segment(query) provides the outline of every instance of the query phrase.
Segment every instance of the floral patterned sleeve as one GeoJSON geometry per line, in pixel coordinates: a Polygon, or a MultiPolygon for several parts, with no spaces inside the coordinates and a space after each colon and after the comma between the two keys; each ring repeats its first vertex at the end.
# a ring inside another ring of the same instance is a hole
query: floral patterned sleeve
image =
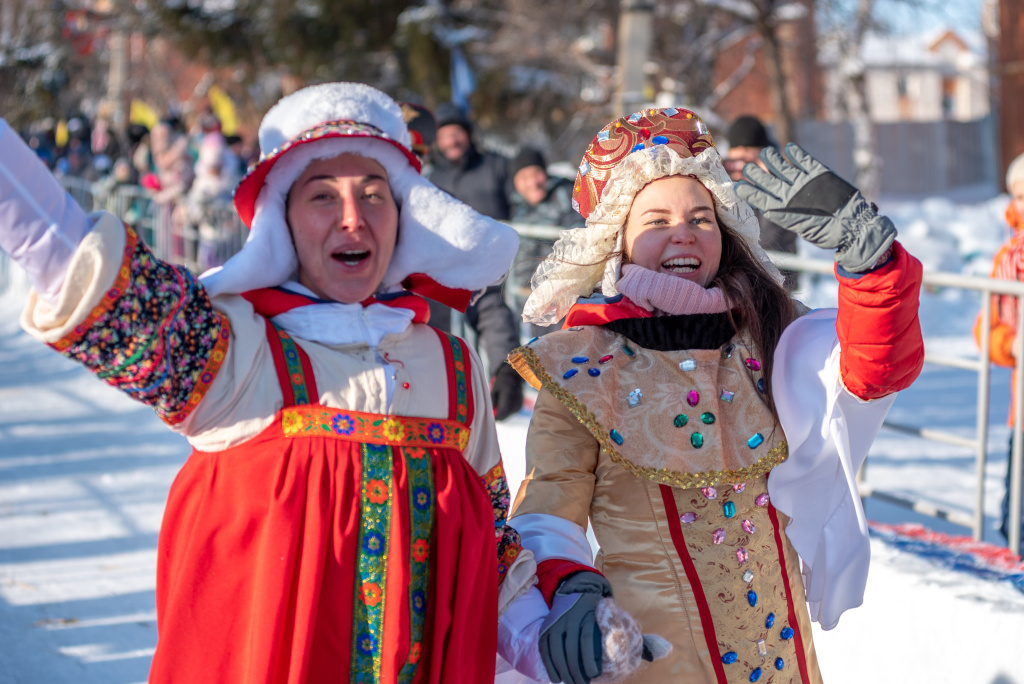
{"type": "Polygon", "coordinates": [[[214,310],[205,291],[194,275],[185,268],[159,261],[130,227],[126,227],[126,241],[120,269],[113,285],[89,315],[67,335],[51,345],[60,353],[83,364],[102,380],[153,408],[162,420],[173,427],[184,421],[204,396],[225,358],[230,330],[227,319],[214,310]]]}
{"type": "Polygon", "coordinates": [[[499,582],[503,580],[507,571],[522,551],[520,536],[516,530],[507,524],[507,517],[510,504],[510,493],[504,471],[502,462],[500,461],[481,478],[490,496],[495,520],[495,534],[497,549],[499,582]]]}

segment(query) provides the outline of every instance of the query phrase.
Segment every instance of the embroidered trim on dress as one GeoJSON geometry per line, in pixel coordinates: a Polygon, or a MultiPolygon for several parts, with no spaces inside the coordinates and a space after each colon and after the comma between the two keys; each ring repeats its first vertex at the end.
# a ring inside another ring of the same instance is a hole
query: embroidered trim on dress
{"type": "Polygon", "coordinates": [[[364,443],[361,448],[362,475],[361,482],[361,508],[357,563],[357,579],[353,609],[352,649],[350,681],[359,684],[374,684],[379,681],[380,674],[391,514],[391,500],[393,485],[393,453],[391,447],[364,443]]]}
{"type": "Polygon", "coordinates": [[[503,462],[499,461],[494,467],[481,477],[482,481],[490,496],[495,522],[495,535],[497,547],[499,583],[503,580],[506,573],[522,550],[521,540],[517,530],[507,525],[507,515],[510,504],[510,493],[503,467],[503,462]]]}
{"type": "Polygon", "coordinates": [[[420,447],[407,447],[403,451],[409,487],[411,531],[410,538],[411,542],[410,563],[411,574],[409,586],[410,621],[410,649],[408,657],[398,676],[398,682],[405,684],[413,681],[422,652],[423,635],[425,630],[430,577],[430,550],[434,517],[435,495],[429,451],[420,447]]]}
{"type": "Polygon", "coordinates": [[[131,227],[125,226],[126,240],[122,263],[113,285],[89,315],[67,335],[51,345],[63,355],[81,363],[105,382],[150,406],[163,421],[173,426],[185,420],[206,394],[225,358],[231,331],[226,317],[214,310],[205,291],[193,274],[183,267],[157,260],[131,227]]]}
{"type": "Polygon", "coordinates": [[[743,468],[728,470],[712,470],[693,473],[683,473],[665,468],[659,469],[638,465],[625,458],[617,451],[608,431],[599,422],[592,412],[570,392],[554,381],[546,371],[536,353],[528,347],[520,347],[512,351],[508,360],[529,383],[537,388],[546,388],[586,427],[599,443],[602,452],[608,454],[611,459],[637,477],[658,483],[685,488],[712,486],[745,482],[755,477],[768,473],[788,457],[788,442],[781,441],[756,462],[743,468]]]}
{"type": "Polygon", "coordinates": [[[318,405],[284,407],[282,419],[282,428],[284,437],[330,437],[347,441],[402,447],[451,448],[463,453],[469,440],[471,428],[451,420],[392,416],[326,407],[318,405]]]}
{"type": "Polygon", "coordinates": [[[281,345],[288,379],[293,393],[294,404],[298,405],[310,403],[309,393],[297,345],[288,333],[279,327],[274,326],[281,345]]]}

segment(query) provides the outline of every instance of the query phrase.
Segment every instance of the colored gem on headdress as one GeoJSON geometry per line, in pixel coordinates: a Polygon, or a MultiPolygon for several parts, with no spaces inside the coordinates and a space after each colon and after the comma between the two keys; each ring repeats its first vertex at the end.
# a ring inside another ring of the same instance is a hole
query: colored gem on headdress
{"type": "Polygon", "coordinates": [[[578,373],[578,369],[572,368],[564,373],[563,375],[563,379],[569,379],[576,375],[578,373]]]}
{"type": "Polygon", "coordinates": [[[642,141],[633,146],[631,150],[631,153],[633,153],[644,149],[645,145],[642,141]]]}
{"type": "Polygon", "coordinates": [[[723,515],[728,519],[734,518],[736,511],[736,507],[734,502],[730,501],[723,504],[723,515]]]}
{"type": "Polygon", "coordinates": [[[784,661],[782,657],[777,657],[774,662],[774,667],[779,671],[783,670],[785,665],[784,661]]]}
{"type": "Polygon", "coordinates": [[[751,437],[747,441],[748,447],[752,449],[756,448],[761,445],[764,441],[764,437],[760,433],[756,433],[751,437]]]}
{"type": "Polygon", "coordinates": [[[751,673],[749,677],[749,682],[757,682],[760,678],[762,674],[762,670],[760,667],[756,667],[751,673]]]}
{"type": "Polygon", "coordinates": [[[666,144],[670,141],[666,136],[657,135],[659,136],[654,136],[651,140],[652,143],[658,145],[666,144]]]}
{"type": "Polygon", "coordinates": [[[635,357],[636,353],[631,347],[627,345],[623,345],[622,348],[623,352],[629,357],[631,358],[635,357]]]}
{"type": "Polygon", "coordinates": [[[722,528],[717,528],[713,533],[712,539],[714,544],[718,545],[724,542],[726,535],[726,531],[722,528]]]}
{"type": "Polygon", "coordinates": [[[696,390],[690,390],[687,395],[686,400],[688,404],[692,407],[694,407],[698,404],[700,399],[699,394],[696,390]]]}
{"type": "MultiPolygon", "coordinates": [[[[571,204],[574,210],[578,213],[580,212],[580,206],[577,200],[576,199],[572,199],[571,204]]],[[[579,190],[579,188],[577,188],[577,193],[579,190]]]]}
{"type": "Polygon", "coordinates": [[[726,403],[732,403],[734,397],[734,393],[727,390],[723,390],[720,397],[720,400],[726,403]]]}
{"type": "Polygon", "coordinates": [[[790,627],[786,627],[781,630],[779,635],[781,639],[786,640],[791,639],[794,635],[794,630],[790,627]]]}
{"type": "Polygon", "coordinates": [[[609,433],[612,440],[619,445],[623,445],[624,439],[618,431],[612,428],[609,433]]]}
{"type": "Polygon", "coordinates": [[[721,354],[721,359],[727,359],[731,357],[735,348],[735,344],[729,343],[722,349],[721,354]]]}
{"type": "Polygon", "coordinates": [[[642,117],[642,113],[637,112],[630,115],[627,120],[631,123],[635,123],[639,122],[640,118],[642,117]]]}
{"type": "Polygon", "coordinates": [[[700,433],[696,432],[691,435],[691,445],[695,448],[701,448],[704,443],[704,436],[700,433]]]}
{"type": "Polygon", "coordinates": [[[581,175],[586,175],[590,170],[590,165],[588,161],[583,161],[579,167],[579,171],[581,175]]]}
{"type": "Polygon", "coordinates": [[[693,117],[693,113],[691,112],[687,112],[685,118],[688,119],[692,119],[693,117]]]}
{"type": "Polygon", "coordinates": [[[587,363],[589,360],[589,358],[585,356],[576,356],[572,358],[572,362],[578,364],[587,363]]]}
{"type": "Polygon", "coordinates": [[[696,127],[698,134],[703,135],[708,134],[709,130],[707,126],[703,121],[699,120],[696,127]]]}
{"type": "Polygon", "coordinates": [[[688,422],[688,418],[686,414],[678,414],[673,420],[674,426],[678,428],[684,427],[688,422]]]}
{"type": "Polygon", "coordinates": [[[628,404],[630,408],[634,408],[641,404],[643,395],[640,388],[636,388],[629,393],[628,398],[628,404]]]}
{"type": "Polygon", "coordinates": [[[671,117],[677,114],[679,110],[675,108],[667,108],[662,110],[662,113],[666,116],[671,117]]]}
{"type": "Polygon", "coordinates": [[[598,377],[601,373],[600,369],[594,368],[589,368],[588,370],[588,374],[592,377],[598,377]]]}
{"type": "Polygon", "coordinates": [[[679,363],[680,370],[687,372],[692,371],[696,369],[697,365],[695,360],[691,358],[692,359],[686,359],[679,363]]]}
{"type": "Polygon", "coordinates": [[[704,412],[700,417],[701,421],[705,424],[709,425],[715,423],[715,417],[713,413],[709,412],[704,412]]]}
{"type": "Polygon", "coordinates": [[[738,661],[738,655],[732,651],[730,651],[722,655],[721,659],[724,664],[732,664],[738,661]]]}
{"type": "Polygon", "coordinates": [[[756,643],[758,654],[763,657],[767,655],[768,652],[767,645],[764,639],[759,639],[756,643]]]}
{"type": "Polygon", "coordinates": [[[642,127],[639,132],[640,137],[645,140],[650,137],[651,133],[650,129],[646,127],[642,127]]]}
{"type": "Polygon", "coordinates": [[[603,142],[609,140],[610,136],[610,131],[606,130],[601,130],[597,135],[597,140],[603,142]]]}
{"type": "Polygon", "coordinates": [[[741,526],[747,534],[754,534],[756,531],[756,527],[751,520],[746,519],[742,521],[741,526]]]}
{"type": "Polygon", "coordinates": [[[693,512],[689,511],[684,513],[680,517],[680,522],[684,524],[689,524],[695,522],[697,519],[697,514],[693,512]]]}
{"type": "Polygon", "coordinates": [[[757,371],[761,370],[761,365],[759,361],[755,359],[751,358],[747,358],[744,362],[748,369],[753,371],[757,371]]]}
{"type": "Polygon", "coordinates": [[[738,493],[742,493],[745,489],[746,484],[744,483],[734,483],[732,486],[733,490],[738,493]]]}
{"type": "Polygon", "coordinates": [[[755,573],[749,569],[745,571],[742,577],[744,583],[749,585],[755,577],[755,573]]]}
{"type": "Polygon", "coordinates": [[[751,607],[756,607],[758,600],[757,594],[753,590],[747,591],[747,598],[748,602],[751,607]]]}
{"type": "Polygon", "coordinates": [[[714,500],[717,496],[717,491],[713,486],[709,486],[701,489],[703,495],[709,500],[714,500]]]}
{"type": "Polygon", "coordinates": [[[774,613],[770,613],[766,618],[765,623],[765,628],[770,630],[773,626],[775,621],[775,617],[774,613]]]}
{"type": "Polygon", "coordinates": [[[763,394],[766,392],[764,378],[759,378],[756,385],[759,392],[763,394]]]}
{"type": "Polygon", "coordinates": [[[738,547],[736,551],[736,556],[737,560],[740,565],[744,564],[748,561],[749,557],[748,551],[742,547],[738,547]]]}
{"type": "Polygon", "coordinates": [[[761,493],[756,497],[755,501],[755,505],[761,507],[766,506],[769,502],[769,495],[766,493],[761,493]]]}
{"type": "Polygon", "coordinates": [[[598,361],[599,364],[603,364],[607,363],[613,359],[613,355],[609,354],[608,355],[602,356],[598,361]]]}

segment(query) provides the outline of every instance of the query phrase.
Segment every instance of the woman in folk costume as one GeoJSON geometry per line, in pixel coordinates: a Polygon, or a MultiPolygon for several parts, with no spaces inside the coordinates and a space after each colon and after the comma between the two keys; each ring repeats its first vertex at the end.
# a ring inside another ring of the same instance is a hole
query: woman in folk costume
{"type": "Polygon", "coordinates": [[[264,156],[236,188],[235,207],[252,232],[244,248],[219,270],[197,279],[183,268],[158,261],[134,233],[108,214],[85,216],[3,121],[0,136],[0,246],[27,269],[34,286],[21,322],[32,334],[153,409],[195,448],[170,490],[159,543],[157,601],[159,636],[150,682],[214,681],[231,683],[402,682],[477,682],[492,679],[499,608],[532,583],[534,563],[505,522],[508,499],[484,373],[472,348],[427,326],[423,292],[464,308],[472,293],[503,277],[517,249],[515,232],[457,203],[422,178],[399,107],[383,93],[363,84],[337,83],[305,88],[281,100],[264,118],[259,134],[264,156]]]}
{"type": "Polygon", "coordinates": [[[819,682],[810,621],[834,628],[842,612],[861,603],[869,559],[868,530],[853,478],[898,390],[907,387],[920,371],[924,351],[917,314],[921,265],[894,240],[896,230],[857,191],[795,146],[765,153],[770,174],[748,164],[750,183],[734,190],[704,122],[686,110],[652,108],[610,123],[591,142],[580,167],[574,195],[588,226],[567,232],[535,275],[524,318],[545,325],[566,317],[565,328],[515,351],[509,361],[540,391],[527,439],[526,473],[510,518],[538,563],[539,585],[515,601],[499,622],[499,653],[522,673],[544,681],[613,681],[634,668],[608,667],[609,642],[604,597],[611,597],[647,631],[670,641],[671,653],[637,669],[633,682],[819,682]],[[758,220],[737,191],[774,220],[820,246],[836,249],[839,308],[800,314],[758,242],[758,220]],[[601,549],[594,559],[585,531],[589,521],[601,549]]]}

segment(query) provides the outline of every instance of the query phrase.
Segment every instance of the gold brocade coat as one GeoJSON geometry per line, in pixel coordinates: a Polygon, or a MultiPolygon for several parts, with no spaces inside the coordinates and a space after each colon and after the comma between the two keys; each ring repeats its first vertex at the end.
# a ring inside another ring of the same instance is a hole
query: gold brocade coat
{"type": "Polygon", "coordinates": [[[762,682],[777,684],[820,682],[798,558],[784,532],[788,520],[769,503],[766,480],[771,469],[787,457],[785,437],[760,396],[761,362],[741,334],[718,348],[660,352],[644,348],[606,327],[586,326],[550,334],[513,353],[509,361],[540,392],[527,438],[527,475],[519,491],[512,515],[551,514],[585,528],[589,519],[601,548],[594,565],[611,581],[616,601],[639,621],[645,633],[655,633],[671,641],[674,651],[665,659],[643,667],[630,681],[703,683],[762,682]]]}

